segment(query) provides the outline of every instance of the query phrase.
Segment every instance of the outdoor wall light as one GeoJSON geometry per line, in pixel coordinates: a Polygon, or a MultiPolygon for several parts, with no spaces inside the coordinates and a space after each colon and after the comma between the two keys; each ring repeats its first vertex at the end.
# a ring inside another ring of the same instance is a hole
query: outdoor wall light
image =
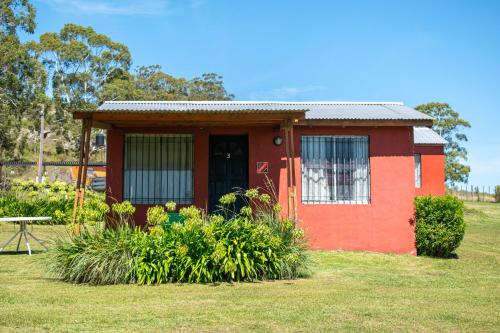
{"type": "Polygon", "coordinates": [[[275,137],[274,137],[273,141],[276,146],[278,146],[282,144],[283,142],[283,138],[281,136],[277,136],[275,137]]]}

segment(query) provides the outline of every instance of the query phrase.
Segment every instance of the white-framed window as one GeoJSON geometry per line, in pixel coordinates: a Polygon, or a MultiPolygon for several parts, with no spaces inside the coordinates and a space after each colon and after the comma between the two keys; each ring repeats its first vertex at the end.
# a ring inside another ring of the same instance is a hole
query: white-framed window
{"type": "Polygon", "coordinates": [[[179,204],[191,204],[193,197],[193,144],[192,135],[188,134],[127,134],[125,138],[124,153],[124,200],[128,200],[134,204],[164,204],[169,201],[174,201],[179,204]]]}
{"type": "Polygon", "coordinates": [[[370,178],[369,155],[369,141],[367,136],[301,136],[301,156],[302,202],[309,203],[367,204],[370,200],[370,178]]]}
{"type": "Polygon", "coordinates": [[[421,154],[414,154],[415,175],[415,186],[416,188],[420,188],[421,186],[421,154]]]}

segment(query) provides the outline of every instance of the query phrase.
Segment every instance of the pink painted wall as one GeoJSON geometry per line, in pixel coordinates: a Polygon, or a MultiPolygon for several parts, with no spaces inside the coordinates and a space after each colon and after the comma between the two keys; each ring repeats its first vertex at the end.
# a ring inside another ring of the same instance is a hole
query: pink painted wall
{"type": "MultiPolygon", "coordinates": [[[[412,133],[410,127],[358,127],[354,128],[326,127],[295,127],[295,160],[297,184],[299,224],[304,228],[312,248],[319,249],[363,250],[370,251],[415,254],[413,226],[409,222],[413,214],[413,200],[415,193],[412,133]],[[300,137],[301,135],[368,135],[370,144],[371,194],[371,203],[363,205],[343,204],[301,204],[300,137]]],[[[277,135],[285,136],[283,132],[274,127],[258,127],[235,128],[223,127],[178,127],[155,129],[126,129],[130,133],[193,133],[194,145],[194,205],[206,209],[208,196],[208,160],[209,134],[248,135],[249,141],[249,187],[264,186],[265,176],[256,173],[256,162],[269,161],[269,177],[274,183],[279,193],[279,201],[286,211],[287,204],[285,151],[284,145],[275,146],[272,139],[277,135]]],[[[108,170],[107,174],[108,194],[108,202],[112,201],[111,196],[122,201],[123,189],[123,153],[124,131],[111,129],[108,133],[108,170]]],[[[137,223],[144,223],[147,205],[137,205],[136,219],[137,223]]]]}

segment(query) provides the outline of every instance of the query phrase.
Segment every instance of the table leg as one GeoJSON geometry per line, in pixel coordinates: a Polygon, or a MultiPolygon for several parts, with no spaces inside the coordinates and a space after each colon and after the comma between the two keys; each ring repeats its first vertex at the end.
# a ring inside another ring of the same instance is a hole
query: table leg
{"type": "Polygon", "coordinates": [[[21,229],[19,232],[19,235],[20,233],[17,245],[17,247],[16,251],[19,252],[20,244],[22,238],[23,232],[21,229]]]}
{"type": "Polygon", "coordinates": [[[28,252],[31,257],[31,249],[29,244],[27,234],[26,236],[26,232],[27,231],[23,232],[24,238],[25,238],[26,244],[28,251],[28,252]]]}
{"type": "Polygon", "coordinates": [[[31,232],[27,231],[27,234],[31,237],[47,250],[48,250],[47,246],[46,246],[42,243],[45,243],[39,239],[32,234],[31,232]]]}
{"type": "Polygon", "coordinates": [[[20,232],[19,231],[15,233],[8,241],[4,243],[0,249],[0,252],[2,252],[4,248],[14,240],[20,232]]]}

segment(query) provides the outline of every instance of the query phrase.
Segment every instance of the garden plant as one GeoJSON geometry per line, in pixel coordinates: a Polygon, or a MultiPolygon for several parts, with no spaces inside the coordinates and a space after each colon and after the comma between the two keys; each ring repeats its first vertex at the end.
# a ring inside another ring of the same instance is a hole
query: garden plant
{"type": "Polygon", "coordinates": [[[147,213],[147,225],[143,228],[131,226],[130,221],[134,212],[128,202],[112,205],[112,214],[115,218],[113,227],[104,229],[84,225],[82,233],[71,238],[60,238],[49,253],[49,270],[59,279],[73,283],[112,284],[124,283],[155,284],[174,282],[203,283],[284,279],[295,279],[307,271],[306,241],[303,231],[290,220],[281,216],[280,208],[271,194],[263,193],[256,189],[227,194],[220,198],[220,209],[211,215],[194,206],[184,207],[179,210],[182,222],[169,222],[169,213],[176,209],[175,203],[170,202],[163,206],[150,207],[147,213]],[[247,203],[239,210],[235,210],[237,198],[247,203]]]}
{"type": "Polygon", "coordinates": [[[415,198],[415,217],[416,225],[415,229],[416,237],[416,245],[418,254],[439,257],[448,257],[460,244],[464,236],[465,231],[464,212],[464,206],[462,201],[455,197],[451,196],[439,197],[425,196],[415,198]]]}
{"type": "MultiPolygon", "coordinates": [[[[0,194],[0,217],[4,217],[23,216],[27,217],[40,216],[48,216],[52,217],[52,221],[38,221],[39,224],[47,223],[60,224],[68,224],[71,220],[72,211],[75,193],[74,186],[60,181],[39,183],[32,181],[13,180],[12,184],[7,188],[2,190],[0,194]]],[[[78,218],[89,224],[99,223],[104,221],[109,210],[108,206],[105,202],[104,194],[90,190],[86,190],[86,200],[83,209],[79,210],[78,214],[78,218]]]]}

